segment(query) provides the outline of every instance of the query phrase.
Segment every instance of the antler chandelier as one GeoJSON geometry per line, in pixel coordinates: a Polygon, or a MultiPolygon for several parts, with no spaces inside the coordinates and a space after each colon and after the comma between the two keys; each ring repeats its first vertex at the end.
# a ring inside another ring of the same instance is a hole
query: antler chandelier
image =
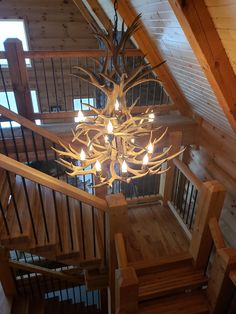
{"type": "Polygon", "coordinates": [[[140,24],[140,16],[137,16],[133,23],[122,35],[120,41],[114,40],[114,33],[110,32],[108,34],[98,33],[95,35],[102,40],[106,47],[106,56],[102,62],[97,61],[101,67],[100,73],[96,74],[86,68],[80,66],[76,67],[78,74],[72,74],[78,78],[88,82],[103,92],[106,96],[106,106],[101,111],[87,104],[83,104],[91,109],[97,117],[93,118],[86,118],[80,110],[78,114],[78,124],[73,132],[73,142],[79,142],[82,150],[78,151],[70,145],[66,146],[62,144],[64,151],[56,150],[60,156],[68,157],[76,162],[70,162],[61,158],[59,162],[63,164],[68,169],[71,176],[91,174],[95,175],[98,183],[94,187],[105,185],[111,186],[115,180],[123,181],[128,183],[137,178],[141,178],[149,174],[161,174],[169,169],[162,170],[162,164],[180,154],[181,152],[168,156],[171,146],[164,152],[157,154],[157,145],[162,139],[166,133],[167,129],[156,138],[152,135],[157,131],[160,132],[160,128],[153,128],[154,113],[151,112],[149,107],[143,114],[133,116],[132,111],[139,99],[138,97],[129,108],[127,107],[126,100],[126,95],[129,90],[141,84],[151,81],[158,81],[158,79],[149,77],[148,76],[154,69],[160,66],[163,62],[152,68],[144,62],[139,66],[134,69],[129,70],[125,60],[124,54],[126,43],[138,28],[140,24]]]}

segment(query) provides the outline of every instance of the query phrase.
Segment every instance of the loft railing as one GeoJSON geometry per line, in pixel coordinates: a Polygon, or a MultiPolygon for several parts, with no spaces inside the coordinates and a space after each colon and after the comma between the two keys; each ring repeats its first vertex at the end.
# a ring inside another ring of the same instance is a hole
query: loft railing
{"type": "Polygon", "coordinates": [[[174,174],[172,190],[171,197],[168,203],[169,206],[175,214],[179,221],[181,221],[189,232],[192,233],[195,220],[199,197],[200,191],[202,187],[203,182],[200,181],[191,171],[185,163],[178,159],[173,160],[174,168],[174,174]]]}
{"type": "MultiPolygon", "coordinates": [[[[66,51],[23,51],[22,45],[19,40],[8,39],[5,43],[5,52],[0,52],[0,59],[7,58],[8,66],[0,66],[0,91],[5,93],[7,99],[9,91],[14,91],[18,112],[22,115],[30,119],[52,120],[63,121],[72,119],[76,116],[79,109],[85,109],[82,103],[87,103],[98,108],[103,108],[105,101],[105,97],[99,90],[88,83],[80,79],[71,76],[70,73],[76,73],[75,66],[84,66],[90,68],[96,73],[100,73],[100,60],[106,55],[105,51],[98,50],[66,51]]],[[[127,102],[130,106],[136,98],[140,97],[137,106],[137,111],[144,111],[138,106],[147,106],[159,107],[163,107],[161,110],[165,111],[170,109],[169,106],[157,106],[163,104],[170,104],[170,99],[160,84],[152,82],[148,82],[130,90],[127,95],[127,102]]],[[[134,68],[141,63],[143,59],[143,55],[138,49],[126,50],[126,61],[130,68],[134,68]]],[[[85,114],[92,115],[87,109],[85,114]]],[[[9,109],[12,104],[8,102],[9,109]]]]}

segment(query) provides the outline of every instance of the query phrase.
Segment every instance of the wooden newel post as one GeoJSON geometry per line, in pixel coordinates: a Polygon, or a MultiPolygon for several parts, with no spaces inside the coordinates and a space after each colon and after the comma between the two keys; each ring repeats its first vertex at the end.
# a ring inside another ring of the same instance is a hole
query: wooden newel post
{"type": "Polygon", "coordinates": [[[229,248],[224,248],[217,250],[216,254],[214,258],[208,283],[207,294],[211,309],[210,313],[216,314],[227,313],[228,308],[232,299],[233,294],[235,291],[235,287],[229,276],[230,269],[236,269],[236,250],[229,248]]]}
{"type": "MultiPolygon", "coordinates": [[[[174,171],[175,165],[174,167],[173,161],[170,161],[168,165],[168,166],[172,167],[167,172],[162,175],[161,174],[160,183],[160,193],[163,197],[163,205],[166,206],[168,202],[171,198],[172,189],[174,180],[174,171]]],[[[172,147],[169,153],[169,155],[171,155],[179,151],[181,147],[182,139],[182,132],[176,131],[178,132],[170,132],[168,140],[168,146],[172,145],[172,147]]]]}
{"type": "Polygon", "coordinates": [[[0,250],[0,281],[2,285],[2,287],[6,296],[14,296],[16,293],[16,288],[14,279],[12,274],[11,269],[9,265],[9,253],[6,249],[1,247],[0,250]]]}
{"type": "Polygon", "coordinates": [[[33,120],[33,107],[32,103],[31,94],[28,81],[28,75],[27,73],[22,42],[18,39],[7,39],[4,43],[4,45],[6,52],[11,80],[16,101],[18,112],[21,115],[29,119],[33,120]]]}
{"type": "Polygon", "coordinates": [[[116,272],[116,303],[117,305],[116,310],[116,314],[136,314],[138,311],[138,289],[139,285],[137,276],[135,271],[134,268],[130,267],[126,267],[126,268],[117,269],[116,272]]]}
{"type": "Polygon", "coordinates": [[[108,254],[107,259],[108,259],[109,277],[108,302],[109,314],[115,314],[115,273],[117,266],[117,262],[115,244],[115,233],[122,233],[125,237],[128,233],[128,224],[129,226],[128,217],[128,206],[123,194],[114,194],[106,196],[107,204],[108,204],[107,217],[106,221],[107,221],[107,250],[108,254]]]}
{"type": "Polygon", "coordinates": [[[223,206],[225,195],[225,189],[219,182],[215,181],[210,181],[202,184],[202,189],[201,187],[200,193],[193,230],[192,239],[190,245],[190,252],[193,257],[194,263],[196,268],[206,269],[207,264],[212,245],[212,239],[208,223],[211,218],[214,217],[218,220],[220,216],[223,206]]]}

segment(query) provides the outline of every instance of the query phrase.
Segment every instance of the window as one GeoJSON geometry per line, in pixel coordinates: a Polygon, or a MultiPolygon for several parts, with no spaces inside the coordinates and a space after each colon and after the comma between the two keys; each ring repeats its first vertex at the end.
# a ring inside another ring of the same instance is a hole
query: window
{"type": "MultiPolygon", "coordinates": [[[[3,92],[0,92],[0,104],[5,107],[16,113],[18,113],[15,97],[13,91],[8,91],[7,93],[3,92]]],[[[31,96],[33,107],[34,114],[39,112],[39,108],[38,104],[37,95],[35,90],[31,90],[31,96]]],[[[14,127],[18,127],[20,126],[18,123],[14,122],[13,121],[10,125],[10,122],[1,122],[1,127],[4,128],[14,127]]],[[[34,121],[37,125],[41,125],[41,120],[38,119],[34,121]]]]}
{"type": "MultiPolygon", "coordinates": [[[[83,104],[88,104],[93,107],[96,107],[96,99],[94,98],[81,98],[79,99],[74,99],[74,109],[75,111],[82,110],[90,110],[89,107],[83,104]]],[[[74,119],[75,122],[78,122],[78,118],[76,116],[74,119]]]]}
{"type": "MultiPolygon", "coordinates": [[[[0,20],[0,30],[1,28],[0,37],[0,51],[4,51],[4,41],[8,38],[17,38],[21,40],[22,41],[23,49],[28,52],[28,43],[25,29],[25,25],[23,20],[10,20],[5,19],[7,20],[0,20]]],[[[4,66],[7,66],[7,60],[5,59],[0,59],[0,64],[4,66]]],[[[30,66],[30,60],[26,58],[26,65],[30,66]]]]}

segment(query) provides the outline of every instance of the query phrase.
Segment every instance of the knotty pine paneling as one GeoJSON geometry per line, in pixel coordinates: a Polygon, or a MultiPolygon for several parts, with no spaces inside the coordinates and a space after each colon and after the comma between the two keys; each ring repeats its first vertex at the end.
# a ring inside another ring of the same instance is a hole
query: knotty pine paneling
{"type": "Polygon", "coordinates": [[[236,75],[236,0],[204,0],[207,6],[216,28],[229,59],[236,75]]]}
{"type": "Polygon", "coordinates": [[[226,118],[199,63],[195,56],[193,51],[174,13],[167,0],[150,0],[146,1],[138,0],[131,0],[131,2],[137,12],[138,13],[142,13],[142,20],[149,33],[151,34],[157,46],[170,69],[170,70],[187,99],[193,110],[207,121],[216,126],[228,134],[233,135],[233,131],[226,118]]]}
{"type": "Polygon", "coordinates": [[[92,33],[91,29],[73,2],[73,0],[36,0],[32,1],[28,0],[0,0],[0,19],[12,19],[23,18],[25,21],[29,39],[29,45],[32,50],[66,50],[89,49],[94,49],[98,48],[98,43],[92,33]]]}

